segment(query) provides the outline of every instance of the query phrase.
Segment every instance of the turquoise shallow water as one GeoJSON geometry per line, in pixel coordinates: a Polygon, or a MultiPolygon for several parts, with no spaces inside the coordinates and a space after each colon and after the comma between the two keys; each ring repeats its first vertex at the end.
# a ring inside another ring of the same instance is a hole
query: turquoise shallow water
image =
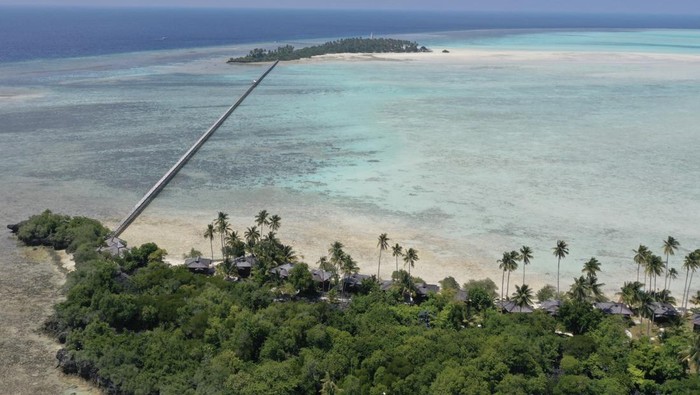
{"type": "MultiPolygon", "coordinates": [[[[250,217],[261,208],[283,213],[289,230],[285,236],[306,248],[302,252],[312,263],[335,238],[343,238],[365,268],[373,267],[375,235],[387,230],[408,245],[416,246],[424,257],[415,272],[435,282],[448,272],[461,281],[485,275],[497,278],[496,260],[502,252],[528,244],[536,251],[529,281],[555,283],[556,263],[550,252],[557,239],[568,240],[572,255],[562,267],[562,285],[578,273],[582,262],[595,255],[603,262],[604,280],[612,290],[635,273],[630,251],[643,242],[660,254],[661,240],[673,234],[686,250],[700,247],[700,157],[697,152],[700,111],[700,31],[667,31],[605,32],[439,33],[414,37],[436,48],[486,50],[479,57],[402,61],[318,61],[281,64],[189,164],[145,214],[167,222],[168,231],[187,233],[204,226],[216,210],[226,210],[236,217],[250,217]]],[[[221,61],[246,49],[212,48],[19,63],[0,65],[0,175],[1,219],[10,223],[45,207],[68,213],[91,215],[113,222],[120,218],[181,154],[263,70],[262,66],[228,66],[221,61]]],[[[190,249],[155,232],[151,237],[177,253],[190,249]]]]}
{"type": "Polygon", "coordinates": [[[486,48],[494,48],[518,50],[594,51],[617,52],[631,52],[696,54],[700,53],[700,31],[694,30],[671,29],[667,30],[646,30],[612,29],[605,31],[596,31],[581,29],[575,29],[554,32],[550,30],[524,29],[514,34],[503,34],[504,31],[485,30],[477,33],[471,32],[461,32],[437,33],[423,41],[430,45],[449,45],[453,47],[486,48]]]}

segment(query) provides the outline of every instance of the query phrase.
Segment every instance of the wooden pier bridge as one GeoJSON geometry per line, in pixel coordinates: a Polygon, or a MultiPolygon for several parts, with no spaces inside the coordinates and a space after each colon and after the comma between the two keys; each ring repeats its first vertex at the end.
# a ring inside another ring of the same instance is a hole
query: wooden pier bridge
{"type": "Polygon", "coordinates": [[[185,153],[155,184],[142,198],[125,218],[119,224],[109,237],[117,237],[136,219],[167,185],[202,146],[238,107],[275,67],[279,61],[275,61],[257,80],[254,80],[252,84],[246,91],[185,153]]]}

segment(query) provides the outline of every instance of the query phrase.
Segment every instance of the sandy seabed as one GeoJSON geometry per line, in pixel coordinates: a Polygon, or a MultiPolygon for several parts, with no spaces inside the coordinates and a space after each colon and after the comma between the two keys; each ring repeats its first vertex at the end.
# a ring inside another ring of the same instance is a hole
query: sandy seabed
{"type": "MultiPolygon", "coordinates": [[[[66,253],[57,253],[45,248],[20,247],[16,250],[17,254],[12,265],[3,268],[4,273],[0,278],[0,295],[4,295],[0,307],[0,393],[17,395],[54,394],[71,394],[80,395],[97,394],[101,392],[78,377],[65,375],[57,367],[57,361],[54,357],[61,345],[41,331],[42,326],[53,310],[53,305],[63,300],[61,289],[65,281],[65,273],[70,269],[72,262],[66,253]]],[[[8,235],[2,243],[11,243],[16,242],[15,238],[8,235]]]]}
{"type": "MultiPolygon", "coordinates": [[[[230,214],[233,228],[242,234],[248,226],[253,226],[253,216],[262,208],[281,215],[283,225],[279,233],[282,242],[293,246],[302,260],[314,266],[320,256],[326,255],[328,247],[335,239],[344,242],[347,251],[357,260],[362,273],[376,274],[378,255],[376,240],[380,233],[388,233],[391,245],[397,242],[405,248],[413,247],[418,250],[420,259],[411,272],[431,283],[436,283],[449,275],[455,277],[459,283],[489,277],[500,286],[501,274],[493,257],[495,251],[485,251],[483,246],[501,245],[505,237],[496,233],[476,234],[471,237],[452,237],[440,231],[443,213],[427,213],[425,219],[419,214],[407,218],[395,213],[364,207],[334,202],[321,196],[291,196],[284,191],[272,188],[272,191],[258,191],[254,197],[243,194],[217,200],[221,202],[236,201],[235,212],[224,207],[217,208],[230,214]]],[[[439,65],[482,64],[486,66],[508,63],[535,67],[556,64],[562,67],[583,63],[656,65],[648,70],[643,71],[645,78],[652,74],[655,80],[667,78],[663,65],[669,62],[674,63],[673,79],[696,75],[700,57],[693,55],[625,52],[600,52],[509,50],[446,48],[449,52],[444,54],[441,47],[429,53],[356,54],[332,54],[289,62],[293,64],[309,64],[329,62],[415,62],[439,65]]],[[[160,208],[149,208],[123,235],[134,246],[151,240],[169,250],[169,262],[176,264],[183,263],[182,255],[194,247],[208,256],[211,247],[202,235],[207,223],[217,215],[215,211],[206,212],[195,206],[183,209],[175,202],[170,202],[170,211],[160,208]]],[[[556,284],[556,261],[548,248],[546,252],[538,250],[531,267],[526,268],[526,283],[536,291],[546,284],[556,284]]],[[[623,282],[635,276],[636,266],[631,265],[616,269],[616,278],[609,278],[603,273],[606,294],[612,298],[623,282]]],[[[572,275],[578,275],[580,268],[569,260],[562,263],[561,289],[568,289],[572,275]]],[[[200,72],[217,68],[220,58],[201,60],[187,64],[185,68],[200,72]]],[[[394,256],[388,251],[383,253],[380,277],[389,278],[396,265],[394,256]]],[[[511,275],[510,292],[522,281],[522,267],[511,275]]],[[[636,68],[632,70],[621,69],[621,73],[629,74],[639,72],[636,68]]],[[[106,222],[113,228],[119,219],[113,218],[106,222]]],[[[163,204],[157,201],[154,206],[163,204]]]]}

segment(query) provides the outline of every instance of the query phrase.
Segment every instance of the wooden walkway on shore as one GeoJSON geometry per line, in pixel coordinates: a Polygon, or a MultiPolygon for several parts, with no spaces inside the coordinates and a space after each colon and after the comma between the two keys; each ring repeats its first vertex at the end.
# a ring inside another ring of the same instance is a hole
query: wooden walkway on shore
{"type": "Polygon", "coordinates": [[[167,185],[201,147],[226,120],[247,97],[263,80],[275,67],[279,61],[275,61],[257,80],[254,80],[252,84],[242,96],[212,125],[194,144],[163,176],[143,197],[132,210],[120,223],[110,236],[112,237],[118,237],[145,209],[150,203],[167,185]]]}

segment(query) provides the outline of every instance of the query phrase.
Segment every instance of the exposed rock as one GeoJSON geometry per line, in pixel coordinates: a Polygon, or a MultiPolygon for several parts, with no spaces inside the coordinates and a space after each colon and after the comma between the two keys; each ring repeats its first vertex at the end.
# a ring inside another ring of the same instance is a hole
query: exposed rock
{"type": "Polygon", "coordinates": [[[15,224],[8,224],[7,227],[9,229],[14,233],[16,234],[19,230],[20,226],[24,223],[22,222],[15,224]]]}
{"type": "Polygon", "coordinates": [[[76,374],[87,380],[91,381],[104,390],[105,393],[112,395],[124,394],[115,384],[110,380],[100,376],[97,368],[91,363],[87,361],[76,361],[73,354],[64,347],[57,352],[56,357],[58,361],[58,365],[65,374],[76,374]]]}

